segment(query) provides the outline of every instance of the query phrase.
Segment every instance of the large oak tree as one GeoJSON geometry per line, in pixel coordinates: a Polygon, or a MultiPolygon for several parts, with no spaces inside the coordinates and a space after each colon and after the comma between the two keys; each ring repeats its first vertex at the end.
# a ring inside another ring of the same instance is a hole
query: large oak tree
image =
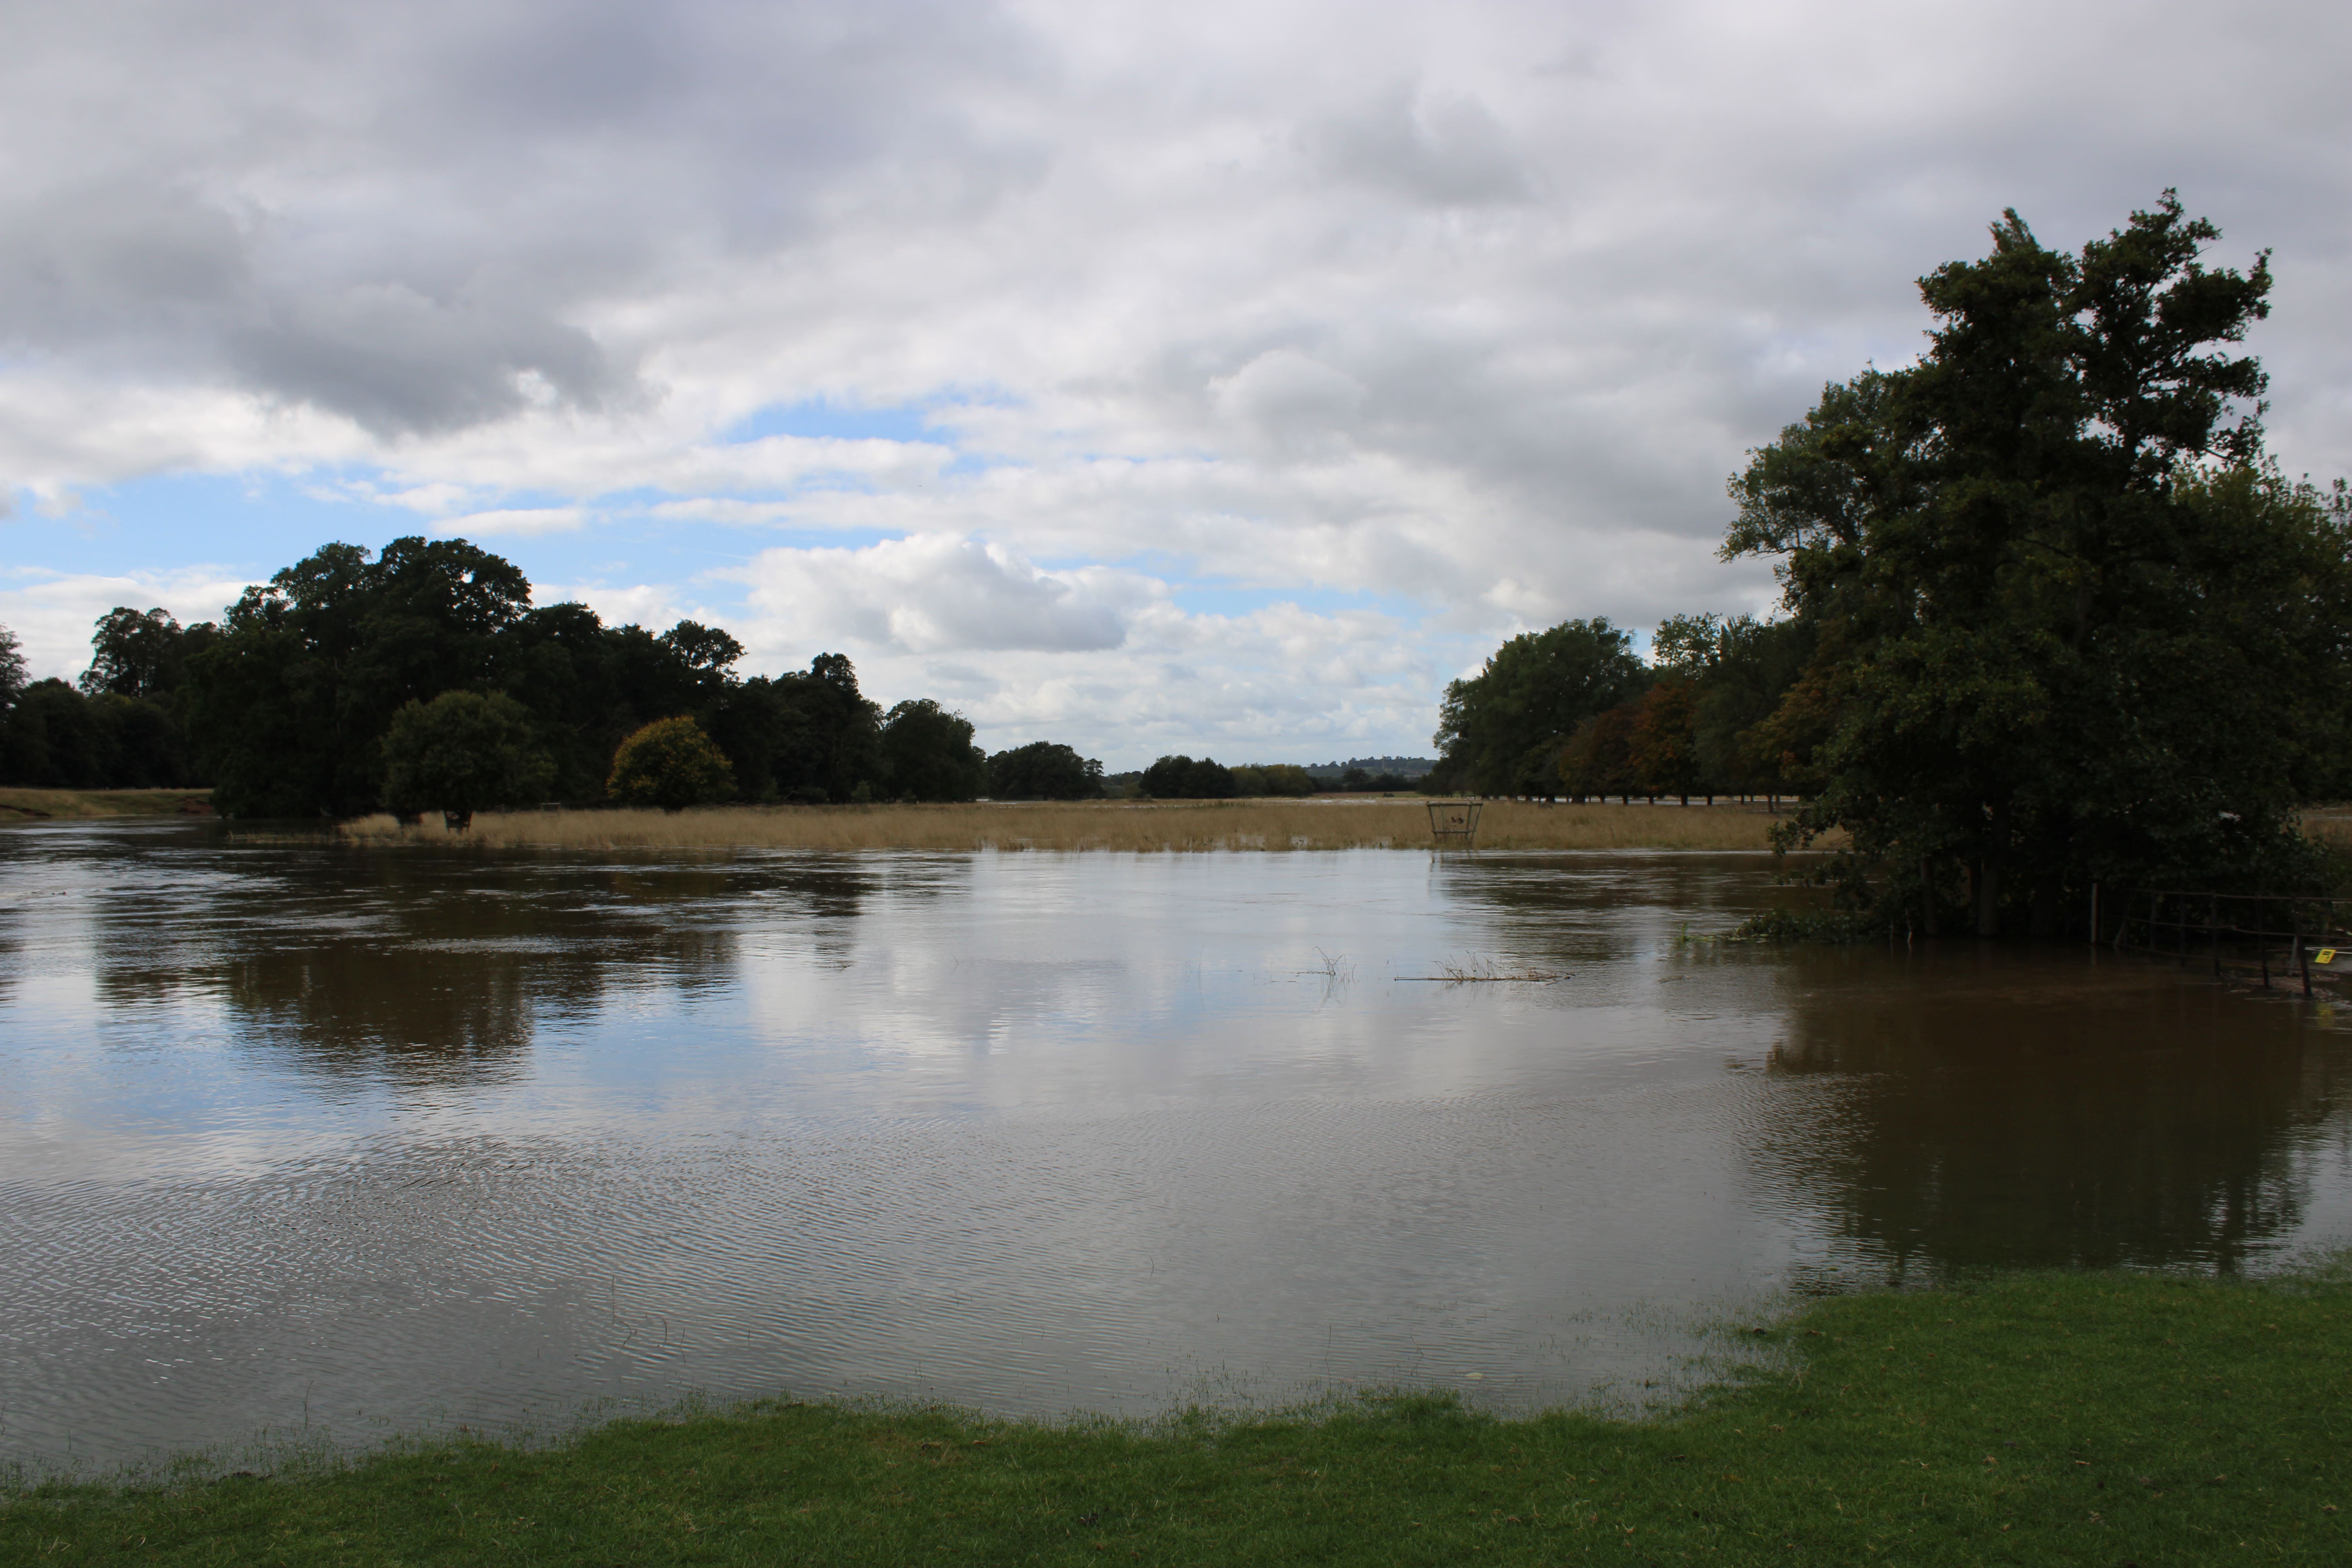
{"type": "Polygon", "coordinates": [[[2352,586],[2344,500],[2283,479],[2263,458],[2260,364],[2231,349],[2268,310],[2267,255],[2244,271],[2206,268],[2199,257],[2219,234],[2167,192],[2156,207],[2074,255],[2044,247],[2013,211],[1993,227],[1990,255],[1943,266],[1919,284],[1936,324],[1917,363],[1832,385],[1805,420],[1760,450],[1730,487],[1739,509],[1723,553],[1778,557],[1788,608],[1816,637],[1814,659],[1769,728],[1817,782],[1790,842],[1844,829],[1852,838],[1836,868],[1849,898],[1935,911],[1958,902],[1978,932],[2054,929],[2095,879],[2211,885],[2289,879],[2303,872],[2294,807],[2339,782],[2352,674],[2352,586]]]}

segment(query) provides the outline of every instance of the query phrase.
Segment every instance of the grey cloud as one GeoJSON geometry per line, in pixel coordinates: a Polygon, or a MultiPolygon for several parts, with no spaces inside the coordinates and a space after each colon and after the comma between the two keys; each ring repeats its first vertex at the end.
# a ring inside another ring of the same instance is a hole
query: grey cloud
{"type": "Polygon", "coordinates": [[[224,380],[276,400],[309,402],[384,435],[440,432],[506,416],[525,405],[528,377],[536,379],[554,400],[593,410],[628,395],[631,378],[588,333],[527,302],[435,299],[398,278],[335,283],[259,275],[255,251],[267,244],[267,226],[176,185],[111,180],[58,189],[0,209],[0,332],[17,344],[149,374],[224,380]]]}
{"type": "Polygon", "coordinates": [[[770,550],[741,573],[752,603],[791,625],[824,628],[870,646],[894,647],[919,654],[961,651],[1097,652],[1118,647],[1128,639],[1126,615],[1139,595],[1126,582],[1094,573],[1067,577],[1045,573],[1013,552],[975,540],[932,534],[887,542],[863,549],[770,550]]]}
{"type": "Polygon", "coordinates": [[[231,215],[186,190],[153,182],[107,179],[45,192],[32,200],[0,206],[0,330],[17,342],[51,350],[102,346],[205,328],[236,309],[252,289],[245,237],[231,215]]]}
{"type": "Polygon", "coordinates": [[[1418,200],[1437,205],[1471,206],[1522,201],[1530,195],[1528,176],[1502,125],[1477,99],[1457,94],[1421,99],[1409,85],[1397,83],[1353,111],[1328,117],[1307,130],[1304,140],[1328,173],[1403,192],[1418,200]]]}
{"type": "Polygon", "coordinates": [[[537,378],[563,403],[593,410],[627,390],[627,382],[589,334],[537,313],[433,300],[399,283],[364,285],[278,304],[266,323],[235,328],[226,334],[230,361],[253,386],[342,413],[379,434],[435,433],[497,419],[524,406],[529,376],[537,378]]]}
{"type": "MultiPolygon", "coordinates": [[[[1769,584],[1759,568],[1718,566],[1724,478],[1835,379],[1915,351],[1924,321],[1911,279],[1983,246],[1985,223],[2014,203],[2052,244],[2078,245],[2169,184],[2229,230],[2220,265],[2275,246],[2280,314],[2252,342],[2275,372],[2272,428],[2290,470],[2352,467],[2347,100],[2336,85],[2352,12],[2259,0],[2232,11],[2158,0],[2124,42],[2100,11],[1982,0],[1958,27],[1893,7],[1323,4],[1206,0],[1194,8],[707,0],[656,8],[605,0],[255,0],[227,7],[90,0],[17,10],[0,70],[0,124],[26,157],[0,172],[0,330],[26,353],[0,369],[0,465],[43,496],[163,461],[215,467],[348,459],[349,432],[227,412],[187,386],[335,409],[386,437],[398,488],[454,487],[481,509],[578,503],[625,550],[604,495],[646,491],[894,545],[791,554],[751,584],[792,627],[845,627],[915,667],[969,647],[991,670],[1076,649],[1123,672],[1101,713],[1159,689],[1135,602],[1117,582],[1026,561],[1149,562],[1249,586],[1359,589],[1412,600],[1445,632],[1486,637],[1516,617],[1748,606],[1769,584]],[[939,426],[966,460],[789,471],[706,438],[764,403],[930,407],[972,396],[939,426]],[[470,437],[543,400],[567,414],[470,437]]],[[[1295,667],[1237,657],[1171,727],[1266,701],[1295,667]]],[[[1300,677],[1297,702],[1337,700],[1300,677]]]]}
{"type": "Polygon", "coordinates": [[[639,346],[599,319],[744,256],[808,239],[844,194],[981,210],[1039,176],[1038,149],[1018,131],[974,119],[969,88],[1035,73],[1043,57],[987,5],[720,3],[654,9],[606,0],[240,8],[195,26],[182,9],[134,0],[92,0],[79,21],[32,17],[0,75],[0,122],[51,155],[0,177],[0,333],[11,341],[171,384],[224,384],[345,416],[383,437],[441,434],[506,417],[543,398],[586,412],[640,405],[639,346]]]}

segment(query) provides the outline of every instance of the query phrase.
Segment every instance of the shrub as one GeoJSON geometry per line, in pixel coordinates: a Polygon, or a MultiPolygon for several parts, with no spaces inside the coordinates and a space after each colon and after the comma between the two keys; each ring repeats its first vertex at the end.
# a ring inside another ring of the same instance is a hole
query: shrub
{"type": "Polygon", "coordinates": [[[728,797],[734,790],[733,772],[726,758],[693,719],[682,716],[657,721],[633,732],[618,748],[606,786],[608,794],[627,805],[656,805],[668,812],[728,797]]]}

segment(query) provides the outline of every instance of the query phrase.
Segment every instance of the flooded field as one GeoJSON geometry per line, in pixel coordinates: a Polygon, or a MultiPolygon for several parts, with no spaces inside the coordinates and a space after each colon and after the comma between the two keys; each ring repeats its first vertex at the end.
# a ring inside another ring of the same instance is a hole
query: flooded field
{"type": "Polygon", "coordinates": [[[2325,1003],[2243,995],[2160,966],[2074,949],[1770,950],[1707,941],[1775,896],[1767,856],[1620,852],[1444,859],[1396,850],[1255,855],[495,851],[243,840],[218,825],[103,823],[0,831],[0,1460],[100,1465],[278,1432],[350,1442],[452,1424],[561,1423],[584,1409],[782,1393],[940,1398],[1005,1413],[1154,1413],[1189,1397],[1274,1402],[1370,1382],[1445,1385],[1504,1409],[1627,1394],[1666,1373],[1706,1311],[1766,1296],[2021,1263],[2251,1268],[2352,1231],[2352,1023],[2325,1003]]]}

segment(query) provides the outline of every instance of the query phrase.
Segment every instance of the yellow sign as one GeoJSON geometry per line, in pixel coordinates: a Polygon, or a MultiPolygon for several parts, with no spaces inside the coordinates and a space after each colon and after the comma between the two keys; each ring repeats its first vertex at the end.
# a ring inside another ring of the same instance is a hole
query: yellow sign
{"type": "Polygon", "coordinates": [[[2315,962],[2323,966],[2333,963],[2337,950],[2331,948],[2322,948],[2316,952],[2315,962]]]}

